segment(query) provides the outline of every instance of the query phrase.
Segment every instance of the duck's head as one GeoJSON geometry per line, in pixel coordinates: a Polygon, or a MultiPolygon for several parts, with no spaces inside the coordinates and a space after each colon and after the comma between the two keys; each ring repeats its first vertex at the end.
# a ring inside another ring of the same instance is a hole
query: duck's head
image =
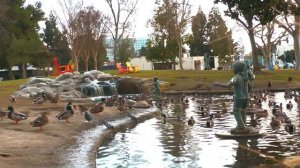
{"type": "Polygon", "coordinates": [[[14,111],[13,107],[11,105],[10,107],[9,105],[8,110],[12,112],[13,111],[14,111]]]}
{"type": "Polygon", "coordinates": [[[66,108],[68,110],[73,110],[72,104],[69,105],[69,103],[66,108]]]}

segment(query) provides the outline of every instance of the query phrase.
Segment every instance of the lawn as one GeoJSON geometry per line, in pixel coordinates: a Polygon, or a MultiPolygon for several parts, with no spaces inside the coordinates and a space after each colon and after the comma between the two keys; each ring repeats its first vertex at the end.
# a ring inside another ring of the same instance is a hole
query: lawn
{"type": "MultiPolygon", "coordinates": [[[[148,78],[152,79],[154,76],[158,76],[159,80],[162,81],[169,82],[168,90],[211,90],[210,84],[215,81],[223,82],[227,82],[231,79],[233,75],[232,71],[225,70],[219,71],[199,71],[187,70],[183,71],[175,70],[163,70],[145,71],[141,71],[138,73],[120,74],[115,70],[103,71],[113,75],[123,76],[127,76],[141,78],[148,78]]],[[[272,87],[279,88],[296,87],[300,88],[300,71],[290,70],[282,70],[278,71],[262,71],[256,74],[256,78],[253,82],[254,84],[254,88],[265,88],[269,79],[272,83],[272,87]],[[293,81],[288,83],[288,77],[292,77],[293,81]]],[[[19,79],[21,80],[3,81],[0,82],[0,92],[1,96],[7,96],[13,93],[14,91],[19,89],[21,85],[25,83],[28,79],[19,79]]]]}

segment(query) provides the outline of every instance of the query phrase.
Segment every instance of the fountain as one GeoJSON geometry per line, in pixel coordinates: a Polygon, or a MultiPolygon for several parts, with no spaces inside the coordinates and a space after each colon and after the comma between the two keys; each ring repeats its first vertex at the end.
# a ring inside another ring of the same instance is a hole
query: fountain
{"type": "Polygon", "coordinates": [[[115,83],[111,83],[108,81],[101,81],[95,80],[90,83],[86,84],[83,84],[79,86],[79,90],[84,94],[89,97],[103,97],[117,95],[117,90],[114,84],[115,83]]]}

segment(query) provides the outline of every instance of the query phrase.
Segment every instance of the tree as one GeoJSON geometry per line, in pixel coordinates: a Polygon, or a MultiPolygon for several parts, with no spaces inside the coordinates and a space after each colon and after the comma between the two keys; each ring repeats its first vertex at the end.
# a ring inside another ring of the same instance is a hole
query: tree
{"type": "Polygon", "coordinates": [[[201,9],[200,6],[196,15],[192,17],[192,34],[189,38],[188,43],[190,47],[190,55],[193,56],[199,56],[204,55],[205,51],[205,47],[204,42],[206,42],[206,30],[207,20],[205,15],[201,9]]]}
{"type": "Polygon", "coordinates": [[[178,49],[179,65],[181,70],[183,70],[182,62],[183,52],[183,36],[185,32],[190,21],[191,5],[189,4],[189,0],[182,0],[180,4],[178,1],[179,0],[171,0],[172,6],[173,7],[171,12],[174,13],[172,21],[173,19],[174,23],[174,33],[175,39],[177,43],[178,49]]]}
{"type": "Polygon", "coordinates": [[[218,8],[212,8],[210,12],[208,21],[207,26],[207,34],[209,38],[209,42],[208,45],[213,51],[212,55],[218,56],[220,64],[224,64],[230,62],[230,58],[234,53],[235,44],[232,38],[232,32],[228,30],[228,29],[218,10],[218,8]]]}
{"type": "Polygon", "coordinates": [[[83,7],[83,2],[81,1],[74,3],[74,1],[70,0],[62,0],[64,1],[59,1],[60,6],[63,12],[63,17],[58,17],[60,15],[56,14],[56,15],[58,18],[59,22],[62,27],[63,31],[67,38],[68,42],[70,46],[72,57],[73,63],[74,61],[75,68],[78,72],[78,63],[80,54],[82,47],[82,40],[80,36],[81,31],[80,28],[76,22],[75,18],[76,18],[79,12],[83,7]]]}
{"type": "Polygon", "coordinates": [[[51,54],[58,57],[60,64],[64,65],[69,63],[70,59],[70,50],[66,36],[58,29],[57,24],[57,20],[56,16],[54,16],[52,12],[51,12],[46,20],[45,25],[45,27],[43,31],[44,32],[39,35],[42,37],[43,41],[46,45],[51,54]]]}
{"type": "Polygon", "coordinates": [[[276,8],[276,6],[272,6],[274,7],[272,8],[277,10],[277,14],[282,16],[280,19],[280,17],[275,19],[275,22],[278,24],[290,34],[293,38],[294,44],[295,60],[296,64],[295,68],[298,70],[300,70],[300,24],[300,1],[298,0],[287,0],[285,1],[281,1],[283,8],[276,8]],[[289,17],[293,17],[293,21],[291,21],[290,22],[289,17]]]}
{"type": "Polygon", "coordinates": [[[255,32],[254,31],[255,26],[254,25],[254,20],[259,21],[259,23],[263,24],[263,25],[274,19],[276,15],[276,10],[271,7],[275,6],[279,8],[280,8],[280,4],[277,2],[281,0],[267,0],[263,1],[259,0],[254,0],[250,1],[244,0],[215,0],[215,4],[221,2],[227,6],[228,8],[226,12],[225,10],[225,14],[236,20],[244,27],[248,34],[250,40],[252,51],[253,63],[253,67],[254,71],[259,71],[260,69],[256,47],[256,44],[254,36],[255,32]]]}
{"type": "MultiPolygon", "coordinates": [[[[263,55],[266,60],[265,63],[267,68],[270,67],[272,54],[274,50],[274,49],[283,37],[286,37],[287,33],[286,31],[281,32],[275,31],[276,29],[276,25],[274,21],[272,21],[264,25],[260,26],[256,28],[256,36],[262,44],[261,48],[262,52],[263,55]]],[[[259,46],[261,46],[257,43],[256,45],[259,46]]]]}
{"type": "Polygon", "coordinates": [[[152,36],[151,43],[149,43],[153,46],[149,46],[149,56],[153,57],[157,61],[161,61],[164,63],[169,62],[169,61],[173,63],[175,69],[176,60],[176,56],[178,56],[179,47],[178,44],[178,37],[176,37],[176,30],[175,26],[176,22],[174,13],[176,12],[174,10],[175,6],[171,0],[163,0],[163,2],[157,1],[156,3],[157,7],[154,11],[154,15],[152,19],[150,20],[149,21],[150,25],[152,26],[154,30],[151,35],[152,36]],[[156,56],[155,56],[150,53],[154,53],[158,52],[159,51],[162,53],[156,56]]]}
{"type": "Polygon", "coordinates": [[[129,61],[131,57],[132,58],[136,56],[136,55],[134,47],[135,40],[127,37],[128,38],[121,39],[120,43],[119,44],[119,51],[118,49],[119,60],[121,63],[125,63],[129,61]]]}
{"type": "Polygon", "coordinates": [[[2,64],[8,71],[10,79],[14,79],[11,68],[15,65],[19,66],[21,77],[26,77],[26,67],[27,63],[31,60],[29,55],[27,51],[33,51],[29,54],[34,54],[38,52],[35,48],[37,43],[34,42],[38,41],[41,43],[38,37],[37,31],[39,30],[38,22],[44,19],[44,13],[41,9],[41,3],[37,2],[35,6],[31,5],[24,7],[24,1],[22,0],[9,1],[7,0],[5,4],[7,8],[6,13],[3,15],[6,19],[0,20],[0,24],[3,29],[1,30],[7,33],[5,37],[6,42],[1,46],[6,46],[2,52],[5,53],[1,55],[3,63],[2,64]]]}
{"type": "Polygon", "coordinates": [[[117,63],[118,53],[118,49],[121,38],[122,39],[124,35],[129,29],[131,25],[131,21],[130,20],[133,15],[134,15],[138,1],[139,0],[132,0],[134,1],[128,0],[106,0],[112,15],[112,25],[107,25],[107,27],[112,36],[113,40],[113,47],[114,63],[117,63]]]}

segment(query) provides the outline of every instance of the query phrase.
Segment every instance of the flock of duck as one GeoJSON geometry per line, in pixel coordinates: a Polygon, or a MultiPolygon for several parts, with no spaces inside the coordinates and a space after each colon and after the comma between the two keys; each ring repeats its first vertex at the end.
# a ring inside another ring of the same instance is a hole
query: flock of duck
{"type": "MultiPolygon", "coordinates": [[[[93,115],[102,112],[104,108],[103,103],[103,102],[96,103],[89,111],[87,107],[86,107],[82,105],[77,105],[73,106],[72,101],[68,102],[66,106],[60,113],[55,116],[59,120],[65,120],[67,123],[68,121],[74,114],[75,109],[78,109],[80,112],[80,114],[85,113],[84,118],[88,121],[92,121],[93,119],[93,115]]],[[[0,110],[0,117],[2,121],[6,115],[8,119],[15,121],[15,124],[18,125],[20,121],[28,119],[28,115],[21,112],[19,112],[15,111],[13,105],[17,104],[16,103],[16,98],[12,97],[13,98],[10,98],[11,105],[7,108],[8,112],[0,110]]],[[[41,93],[41,95],[36,98],[32,100],[32,104],[42,105],[43,104],[48,101],[57,105],[57,104],[60,100],[60,99],[59,95],[57,95],[53,98],[47,98],[46,94],[45,93],[41,93]]],[[[29,123],[33,127],[39,127],[41,130],[43,126],[47,125],[49,121],[49,116],[48,118],[47,112],[43,112],[42,114],[29,123]]]]}
{"type": "MultiPolygon", "coordinates": [[[[154,101],[154,99],[142,95],[138,97],[131,97],[113,96],[109,98],[101,100],[100,102],[94,104],[90,110],[89,110],[87,106],[79,104],[74,106],[72,102],[68,102],[65,108],[55,117],[59,120],[65,120],[67,123],[74,114],[75,109],[84,115],[85,120],[89,122],[94,120],[94,115],[103,111],[105,106],[116,106],[120,112],[123,112],[132,119],[136,119],[136,117],[127,111],[135,104],[137,100],[144,100],[150,105],[156,105],[161,111],[161,115],[164,123],[171,120],[176,121],[185,121],[189,126],[193,126],[196,122],[193,115],[186,121],[179,113],[176,115],[167,115],[168,113],[163,112],[164,110],[170,103],[175,104],[176,97],[165,97],[154,101]]],[[[250,117],[249,126],[254,127],[260,125],[260,118],[266,117],[270,114],[267,110],[262,109],[262,103],[268,100],[268,105],[272,110],[270,113],[273,115],[271,119],[270,126],[273,128],[277,128],[284,124],[285,130],[289,132],[295,132],[295,126],[283,110],[283,103],[279,103],[274,100],[274,93],[265,91],[258,91],[251,94],[251,99],[247,113],[250,117]]],[[[221,106],[218,111],[211,112],[211,106],[215,103],[211,97],[207,100],[199,99],[198,95],[193,96],[190,100],[188,96],[180,95],[179,97],[179,102],[180,112],[184,112],[189,106],[190,101],[195,101],[199,104],[197,117],[206,118],[204,126],[211,129],[214,125],[214,118],[221,118],[223,114],[228,113],[227,107],[225,102],[221,100],[221,106]]],[[[16,102],[16,98],[10,98],[11,104],[8,108],[8,112],[0,110],[0,118],[2,119],[6,116],[17,124],[21,121],[28,119],[28,115],[23,113],[14,111],[13,103],[14,105],[16,102]]],[[[29,124],[33,127],[38,127],[41,129],[49,122],[49,118],[46,113],[42,113],[29,124]]],[[[48,101],[57,104],[60,100],[58,94],[53,98],[48,98],[44,92],[40,96],[32,100],[32,103],[40,105],[48,101]]],[[[300,103],[300,94],[296,91],[287,91],[284,95],[284,99],[293,99],[294,97],[295,102],[300,103]]],[[[290,100],[286,105],[285,109],[289,110],[293,108],[293,105],[290,100]]],[[[103,124],[108,128],[112,128],[114,127],[104,120],[103,124]]]]}
{"type": "MultiPolygon", "coordinates": [[[[290,110],[294,107],[291,101],[293,98],[295,102],[299,104],[300,102],[300,93],[297,91],[286,91],[284,94],[284,98],[289,102],[285,104],[285,109],[282,102],[276,102],[275,94],[273,92],[269,92],[265,90],[262,90],[251,93],[251,100],[245,114],[250,115],[250,119],[247,123],[249,127],[255,127],[260,126],[260,119],[268,117],[270,113],[272,116],[269,125],[274,129],[280,128],[283,124],[285,130],[290,133],[294,133],[296,128],[284,110],[290,110]],[[263,101],[269,105],[270,112],[267,110],[262,108],[263,101]]],[[[228,113],[225,101],[221,101],[221,107],[216,111],[212,112],[211,107],[213,105],[216,103],[210,98],[206,100],[201,99],[196,95],[191,98],[180,94],[179,99],[179,106],[181,107],[181,111],[185,111],[189,106],[189,101],[196,101],[199,105],[198,110],[198,114],[196,117],[207,118],[205,124],[199,124],[204,126],[210,128],[214,126],[214,118],[222,118],[223,114],[228,113]]],[[[191,116],[186,122],[182,116],[178,115],[167,117],[168,109],[167,112],[163,112],[161,115],[163,118],[163,123],[165,123],[169,120],[178,121],[185,121],[189,126],[193,126],[196,123],[195,116],[191,116]]],[[[166,97],[158,101],[157,106],[163,111],[168,105],[171,101],[174,105],[175,100],[166,97]]]]}

